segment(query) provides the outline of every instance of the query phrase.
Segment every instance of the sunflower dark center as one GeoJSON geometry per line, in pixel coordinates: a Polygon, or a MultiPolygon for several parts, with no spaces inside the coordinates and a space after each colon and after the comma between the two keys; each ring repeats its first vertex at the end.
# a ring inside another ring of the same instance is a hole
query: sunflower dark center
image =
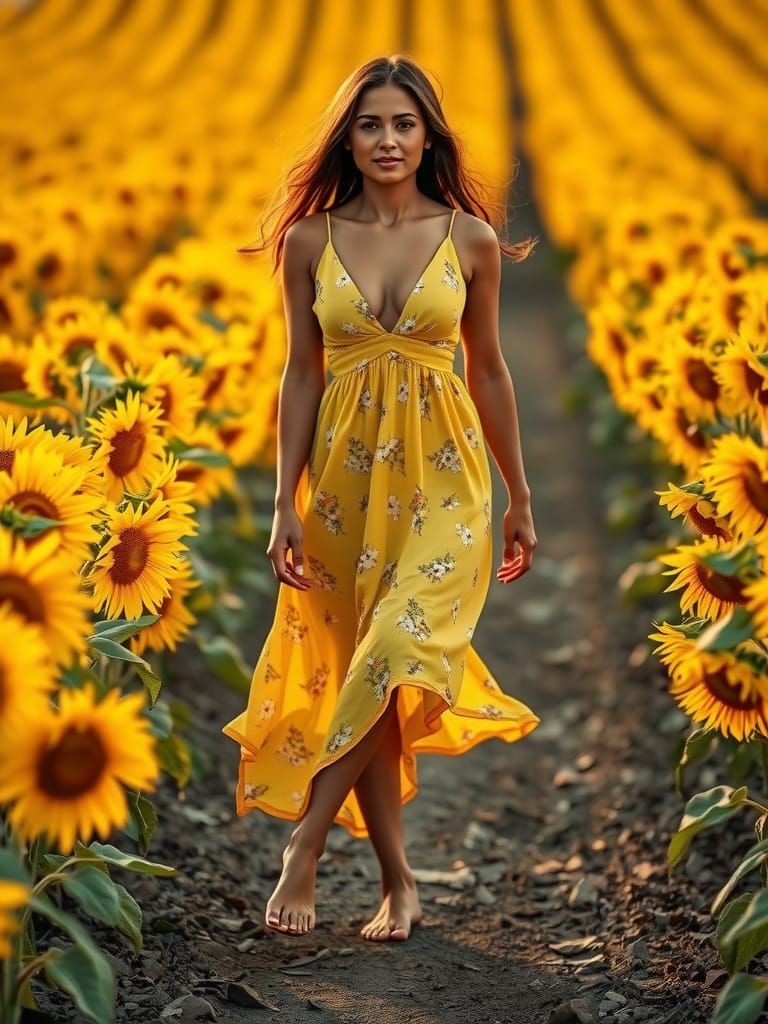
{"type": "Polygon", "coordinates": [[[57,506],[45,495],[33,490],[18,491],[8,500],[11,505],[23,514],[43,517],[53,519],[58,519],[60,515],[57,506]]]}
{"type": "Polygon", "coordinates": [[[2,573],[0,577],[0,603],[6,602],[27,621],[42,623],[46,622],[45,607],[38,592],[25,577],[18,576],[12,573],[2,573]]]}
{"type": "Polygon", "coordinates": [[[749,463],[744,469],[745,490],[748,497],[753,506],[764,515],[768,515],[768,486],[762,478],[757,468],[753,463],[749,463]]]}
{"type": "Polygon", "coordinates": [[[25,385],[22,366],[9,360],[0,361],[0,391],[25,390],[25,385]]]}
{"type": "Polygon", "coordinates": [[[0,266],[6,266],[12,264],[16,258],[17,254],[17,250],[10,242],[2,242],[0,245],[0,266]]]}
{"type": "Polygon", "coordinates": [[[112,450],[108,459],[110,468],[116,476],[123,477],[129,474],[138,464],[144,451],[145,441],[144,427],[139,423],[125,430],[118,431],[111,440],[112,450]]]}
{"type": "Polygon", "coordinates": [[[715,377],[709,365],[703,360],[695,358],[687,359],[686,370],[687,378],[693,390],[702,398],[709,401],[715,401],[719,394],[719,388],[715,377]]]}
{"type": "Polygon", "coordinates": [[[685,438],[687,443],[696,448],[701,450],[706,449],[707,445],[705,437],[696,425],[689,422],[686,417],[682,409],[678,409],[676,415],[677,426],[685,438]]]}
{"type": "Polygon", "coordinates": [[[169,311],[163,308],[157,307],[151,309],[147,312],[146,319],[147,327],[162,330],[172,327],[177,327],[179,326],[175,318],[171,315],[169,311]]]}
{"type": "Polygon", "coordinates": [[[13,468],[15,453],[15,451],[11,449],[0,449],[0,471],[5,471],[10,472],[13,468]]]}
{"type": "Polygon", "coordinates": [[[72,799],[91,791],[103,776],[107,761],[107,754],[101,738],[94,728],[90,726],[81,730],[71,727],[63,734],[55,746],[45,751],[37,764],[37,786],[50,797],[61,799],[72,799]]]}
{"type": "Polygon", "coordinates": [[[722,669],[712,673],[706,673],[704,680],[705,686],[719,702],[734,709],[747,710],[755,708],[760,702],[760,698],[756,692],[744,699],[739,699],[739,690],[730,683],[726,672],[722,669]]]}
{"type": "Polygon", "coordinates": [[[749,365],[745,365],[745,375],[747,388],[751,396],[756,399],[762,405],[768,404],[768,390],[765,379],[759,374],[749,365]]]}
{"type": "Polygon", "coordinates": [[[715,597],[722,601],[734,603],[744,603],[744,586],[739,579],[722,575],[709,569],[704,565],[696,563],[696,574],[702,587],[715,597]]]}
{"type": "Polygon", "coordinates": [[[149,549],[149,542],[145,533],[139,527],[130,527],[122,531],[119,542],[113,550],[113,564],[110,574],[114,583],[120,585],[129,585],[140,577],[146,566],[149,549]]]}
{"type": "Polygon", "coordinates": [[[65,359],[71,356],[79,356],[86,351],[94,351],[96,344],[96,339],[93,335],[75,334],[67,341],[64,350],[65,359]]]}

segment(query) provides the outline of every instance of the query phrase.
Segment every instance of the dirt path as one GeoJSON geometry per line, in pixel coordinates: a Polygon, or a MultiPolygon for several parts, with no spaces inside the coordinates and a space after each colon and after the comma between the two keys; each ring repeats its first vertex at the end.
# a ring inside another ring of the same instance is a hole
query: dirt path
{"type": "MultiPolygon", "coordinates": [[[[570,368],[565,335],[566,306],[544,243],[526,267],[506,267],[502,314],[503,347],[514,379],[539,546],[530,574],[506,588],[493,580],[474,643],[505,689],[529,703],[544,720],[533,734],[513,746],[491,740],[458,759],[419,758],[421,793],[405,810],[413,867],[448,871],[450,884],[421,886],[426,919],[407,944],[369,944],[357,937],[358,928],[378,903],[377,865],[367,843],[351,839],[335,825],[318,875],[318,928],[306,937],[290,938],[262,929],[261,918],[291,825],[255,812],[238,820],[232,806],[238,749],[219,730],[240,708],[243,700],[205,677],[193,651],[186,649],[168,689],[195,707],[197,740],[211,757],[211,773],[178,801],[169,782],[159,794],[160,824],[150,855],[180,868],[174,879],[122,878],[145,908],[145,948],[136,958],[125,942],[100,932],[99,939],[115,954],[119,980],[119,1022],[213,1019],[207,1005],[186,1000],[182,1015],[160,1016],[170,1002],[191,992],[208,1000],[220,1021],[240,1022],[272,1015],[231,1000],[261,999],[288,1021],[435,1024],[564,1024],[602,1019],[684,1023],[708,1020],[721,978],[707,934],[713,929],[706,907],[717,886],[702,854],[668,883],[664,863],[665,839],[680,817],[680,801],[672,792],[667,755],[682,724],[654,663],[631,654],[649,630],[650,613],[620,609],[615,586],[623,543],[608,541],[602,521],[601,466],[587,442],[588,418],[568,418],[560,407],[570,368]]],[[[494,466],[494,563],[499,560],[504,492],[494,466]]],[[[45,1000],[61,1020],[74,1020],[63,998],[45,1000]]],[[[265,601],[252,645],[258,648],[272,605],[265,601]]]]}

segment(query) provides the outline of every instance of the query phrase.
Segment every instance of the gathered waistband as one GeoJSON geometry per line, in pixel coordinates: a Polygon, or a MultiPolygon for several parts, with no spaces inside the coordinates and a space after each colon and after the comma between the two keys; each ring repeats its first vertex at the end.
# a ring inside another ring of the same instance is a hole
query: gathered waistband
{"type": "Polygon", "coordinates": [[[395,360],[402,359],[421,364],[434,370],[452,371],[454,362],[455,347],[437,347],[426,342],[400,335],[389,334],[373,336],[342,345],[325,342],[329,368],[334,377],[361,368],[370,360],[385,356],[395,360]]]}

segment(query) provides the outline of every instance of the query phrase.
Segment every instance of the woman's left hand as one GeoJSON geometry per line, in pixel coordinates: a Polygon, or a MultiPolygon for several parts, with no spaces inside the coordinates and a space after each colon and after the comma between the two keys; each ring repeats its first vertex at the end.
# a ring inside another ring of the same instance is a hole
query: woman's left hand
{"type": "Polygon", "coordinates": [[[496,576],[500,582],[507,583],[523,575],[530,568],[537,541],[533,524],[530,498],[518,500],[509,504],[504,514],[503,524],[504,547],[502,564],[497,570],[496,576]]]}

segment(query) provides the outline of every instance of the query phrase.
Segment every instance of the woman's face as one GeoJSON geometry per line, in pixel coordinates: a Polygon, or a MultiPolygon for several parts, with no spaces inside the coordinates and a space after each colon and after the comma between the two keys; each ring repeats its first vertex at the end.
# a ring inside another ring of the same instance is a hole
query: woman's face
{"type": "Polygon", "coordinates": [[[347,142],[356,165],[362,173],[383,183],[398,181],[416,171],[421,162],[424,148],[429,148],[431,143],[426,139],[426,124],[416,101],[408,91],[397,85],[387,84],[366,89],[360,96],[349,132],[347,142]],[[389,164],[380,162],[383,157],[393,157],[395,162],[389,164]]]}

